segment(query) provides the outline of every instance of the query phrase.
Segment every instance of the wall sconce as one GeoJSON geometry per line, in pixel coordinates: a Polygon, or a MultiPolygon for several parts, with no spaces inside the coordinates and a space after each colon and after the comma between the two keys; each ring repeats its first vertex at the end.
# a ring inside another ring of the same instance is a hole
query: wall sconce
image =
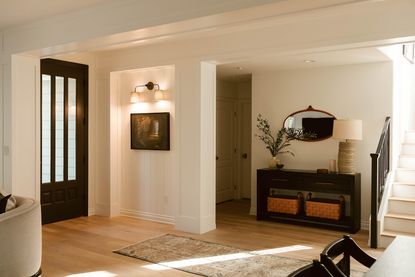
{"type": "Polygon", "coordinates": [[[139,85],[135,87],[133,92],[130,93],[130,103],[135,103],[139,102],[140,98],[140,91],[137,91],[137,89],[145,87],[149,91],[153,91],[151,90],[155,89],[154,94],[154,99],[158,101],[164,99],[163,91],[162,91],[157,83],[149,82],[148,83],[143,85],[139,85]]]}

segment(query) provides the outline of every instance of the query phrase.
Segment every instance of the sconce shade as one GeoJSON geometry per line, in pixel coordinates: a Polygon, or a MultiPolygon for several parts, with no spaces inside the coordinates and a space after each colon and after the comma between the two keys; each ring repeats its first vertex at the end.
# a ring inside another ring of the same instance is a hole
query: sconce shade
{"type": "Polygon", "coordinates": [[[332,137],[335,139],[344,140],[362,140],[362,120],[349,120],[342,119],[338,120],[334,120],[333,129],[333,133],[332,137]]]}
{"type": "Polygon", "coordinates": [[[135,92],[131,92],[130,95],[130,103],[138,103],[139,101],[139,93],[134,91],[135,92]]]}
{"type": "Polygon", "coordinates": [[[158,100],[163,100],[164,98],[163,91],[159,90],[157,90],[156,92],[155,90],[154,96],[155,100],[160,101],[158,100]]]}

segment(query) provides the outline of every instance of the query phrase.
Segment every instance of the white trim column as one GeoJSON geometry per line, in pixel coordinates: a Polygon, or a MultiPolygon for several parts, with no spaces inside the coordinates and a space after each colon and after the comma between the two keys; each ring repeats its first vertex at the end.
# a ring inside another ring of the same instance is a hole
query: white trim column
{"type": "Polygon", "coordinates": [[[3,189],[8,192],[12,192],[11,157],[10,151],[11,149],[11,131],[12,127],[11,122],[11,55],[4,54],[2,58],[2,81],[1,92],[2,110],[1,114],[2,118],[1,138],[2,144],[1,143],[2,163],[2,175],[3,189]]]}
{"type": "Polygon", "coordinates": [[[10,150],[11,162],[11,175],[12,193],[16,195],[33,198],[40,201],[40,62],[39,58],[20,55],[12,55],[11,78],[11,146],[10,150]]]}
{"type": "Polygon", "coordinates": [[[120,96],[121,90],[120,77],[120,73],[110,73],[110,122],[110,132],[109,136],[110,144],[110,178],[109,201],[110,201],[109,214],[111,217],[120,215],[120,194],[122,178],[121,179],[122,170],[121,165],[122,163],[121,158],[122,144],[121,131],[122,127],[121,116],[121,105],[120,96]]]}
{"type": "Polygon", "coordinates": [[[176,104],[177,127],[179,151],[178,149],[179,177],[178,206],[176,218],[176,229],[196,233],[204,233],[216,228],[215,219],[215,149],[216,107],[215,103],[216,95],[216,66],[205,62],[190,61],[176,64],[176,83],[178,98],[176,104]]]}
{"type": "MultiPolygon", "coordinates": [[[[110,80],[109,76],[99,75],[96,80],[96,116],[97,120],[96,122],[97,126],[95,145],[96,151],[95,153],[97,162],[88,170],[92,170],[96,173],[95,200],[95,215],[110,216],[110,208],[111,204],[110,199],[111,182],[110,184],[111,175],[117,174],[111,168],[111,158],[112,148],[110,140],[112,130],[119,127],[110,125],[111,119],[111,111],[110,106],[114,104],[110,102],[111,98],[110,95],[112,92],[110,88],[110,80]]],[[[111,78],[113,77],[111,73],[111,78]]]]}
{"type": "MultiPolygon", "coordinates": [[[[6,183],[5,185],[4,174],[4,160],[3,153],[4,143],[3,145],[4,139],[3,125],[4,121],[4,101],[3,101],[5,90],[5,77],[7,69],[7,65],[5,64],[5,60],[2,54],[0,54],[0,183],[0,189],[5,190],[6,190],[6,183]]],[[[8,187],[7,186],[8,190],[10,190],[10,187],[8,187]]]]}

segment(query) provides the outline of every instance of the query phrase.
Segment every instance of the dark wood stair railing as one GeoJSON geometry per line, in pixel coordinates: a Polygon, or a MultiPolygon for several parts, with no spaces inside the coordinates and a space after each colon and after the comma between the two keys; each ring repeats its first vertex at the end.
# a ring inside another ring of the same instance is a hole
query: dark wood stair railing
{"type": "Polygon", "coordinates": [[[387,117],[384,124],[382,132],[377,148],[376,153],[370,154],[372,162],[371,169],[371,201],[370,242],[370,248],[377,248],[378,244],[378,226],[377,221],[379,209],[385,189],[386,181],[388,175],[390,171],[390,128],[391,118],[387,117]]]}

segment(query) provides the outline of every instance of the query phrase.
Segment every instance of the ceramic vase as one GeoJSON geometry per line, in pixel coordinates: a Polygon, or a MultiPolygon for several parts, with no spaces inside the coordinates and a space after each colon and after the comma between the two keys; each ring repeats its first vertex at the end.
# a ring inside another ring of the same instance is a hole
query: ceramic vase
{"type": "Polygon", "coordinates": [[[275,156],[271,158],[269,162],[269,167],[272,168],[276,168],[278,163],[279,163],[279,161],[275,156]]]}

